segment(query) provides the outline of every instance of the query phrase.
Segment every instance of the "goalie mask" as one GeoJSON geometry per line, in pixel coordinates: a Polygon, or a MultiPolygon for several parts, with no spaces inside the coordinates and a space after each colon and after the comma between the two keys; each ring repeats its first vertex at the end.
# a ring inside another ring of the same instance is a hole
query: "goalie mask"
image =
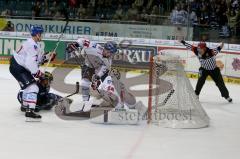
{"type": "Polygon", "coordinates": [[[114,68],[112,69],[111,70],[109,74],[111,77],[115,77],[119,80],[121,78],[121,74],[119,70],[114,68]]]}

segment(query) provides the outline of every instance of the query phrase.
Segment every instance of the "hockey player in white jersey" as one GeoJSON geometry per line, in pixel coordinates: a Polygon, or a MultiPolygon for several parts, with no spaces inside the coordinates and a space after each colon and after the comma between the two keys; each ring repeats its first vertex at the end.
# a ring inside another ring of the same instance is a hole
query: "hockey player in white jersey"
{"type": "Polygon", "coordinates": [[[52,57],[49,52],[44,53],[44,52],[40,46],[40,43],[39,43],[42,39],[43,28],[38,26],[32,26],[30,30],[31,34],[32,37],[23,42],[19,50],[13,52],[13,55],[10,61],[10,69],[9,67],[10,72],[19,83],[21,88],[23,91],[23,105],[28,108],[27,109],[25,113],[26,118],[30,118],[31,120],[35,120],[35,118],[38,122],[40,118],[41,119],[40,115],[35,113],[34,110],[36,106],[37,100],[37,96],[39,89],[36,83],[36,80],[44,76],[44,73],[40,71],[39,66],[51,59],[51,62],[55,57],[56,53],[52,53],[52,57]]]}
{"type": "Polygon", "coordinates": [[[104,107],[108,106],[113,107],[116,109],[135,109],[136,104],[136,100],[134,96],[128,91],[124,84],[120,81],[121,75],[119,71],[117,69],[113,68],[112,68],[108,74],[108,75],[100,85],[98,80],[92,81],[91,90],[91,94],[99,99],[103,98],[103,102],[101,102],[99,106],[104,106],[104,107]]]}
{"type": "Polygon", "coordinates": [[[109,73],[108,75],[103,82],[99,85],[97,81],[92,81],[92,85],[91,94],[97,98],[99,99],[103,99],[99,106],[109,107],[113,107],[115,111],[116,110],[125,110],[127,111],[134,110],[138,111],[139,115],[143,115],[146,111],[146,108],[141,101],[136,102],[136,97],[133,95],[129,89],[125,87],[125,85],[121,80],[121,74],[118,69],[112,68],[109,73]]]}
{"type": "Polygon", "coordinates": [[[87,39],[85,39],[81,38],[83,39],[78,39],[77,42],[72,43],[68,45],[67,49],[69,53],[71,53],[75,50],[80,50],[77,48],[81,48],[81,54],[84,58],[85,60],[81,67],[82,69],[82,76],[81,85],[83,104],[82,111],[86,112],[91,110],[92,104],[89,100],[90,98],[90,89],[92,82],[92,80],[103,81],[108,75],[109,70],[111,69],[112,59],[112,55],[116,53],[117,51],[117,45],[115,42],[111,41],[105,43],[103,47],[101,45],[94,42],[91,42],[87,39]]]}

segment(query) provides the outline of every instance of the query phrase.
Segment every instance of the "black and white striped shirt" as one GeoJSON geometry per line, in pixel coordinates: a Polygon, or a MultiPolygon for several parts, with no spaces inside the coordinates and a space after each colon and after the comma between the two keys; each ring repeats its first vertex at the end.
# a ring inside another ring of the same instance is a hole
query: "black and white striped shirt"
{"type": "Polygon", "coordinates": [[[200,62],[201,67],[207,70],[213,70],[217,67],[216,62],[216,55],[221,51],[221,47],[218,47],[214,49],[209,49],[207,46],[205,53],[202,55],[199,53],[198,48],[192,45],[185,42],[182,42],[187,48],[188,49],[194,52],[195,54],[198,58],[200,62]]]}

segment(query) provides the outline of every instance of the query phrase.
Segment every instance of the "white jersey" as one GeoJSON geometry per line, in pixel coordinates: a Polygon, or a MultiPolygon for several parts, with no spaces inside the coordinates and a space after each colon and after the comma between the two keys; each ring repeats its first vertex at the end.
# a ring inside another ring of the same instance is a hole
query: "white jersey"
{"type": "Polygon", "coordinates": [[[94,42],[89,42],[89,39],[88,42],[86,45],[83,45],[84,41],[86,41],[86,39],[78,39],[78,41],[79,45],[83,47],[82,52],[82,54],[85,59],[85,65],[86,65],[91,68],[94,68],[95,70],[95,74],[96,74],[101,77],[102,76],[104,75],[107,70],[110,70],[112,62],[112,59],[110,58],[104,58],[103,56],[103,52],[104,48],[101,45],[94,42]]]}
{"type": "Polygon", "coordinates": [[[115,85],[114,85],[114,81],[111,76],[107,76],[104,80],[99,86],[98,88],[99,90],[105,92],[102,94],[104,94],[108,97],[112,99],[114,102],[114,107],[116,108],[123,107],[124,105],[124,104],[121,98],[121,89],[117,88],[115,88],[119,86],[114,86],[117,84],[115,82],[115,85]]]}
{"type": "Polygon", "coordinates": [[[39,43],[35,42],[32,38],[30,38],[23,42],[19,50],[18,51],[14,51],[13,55],[18,64],[22,66],[31,72],[33,75],[37,73],[39,69],[40,64],[42,61],[43,56],[44,52],[41,48],[39,43]]]}
{"type": "Polygon", "coordinates": [[[105,78],[105,80],[99,85],[98,89],[105,97],[107,96],[107,98],[104,99],[110,101],[112,101],[115,108],[125,108],[123,109],[134,108],[136,105],[136,100],[134,96],[125,88],[124,84],[114,77],[111,77],[110,75],[105,78]],[[110,100],[109,99],[110,97],[110,100]]]}

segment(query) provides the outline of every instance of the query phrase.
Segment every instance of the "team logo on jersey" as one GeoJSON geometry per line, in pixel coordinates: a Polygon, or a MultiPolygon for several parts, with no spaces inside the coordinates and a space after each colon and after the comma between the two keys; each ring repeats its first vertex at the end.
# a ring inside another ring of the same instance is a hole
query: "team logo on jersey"
{"type": "Polygon", "coordinates": [[[37,50],[38,46],[37,48],[37,45],[34,45],[34,49],[37,50]]]}

